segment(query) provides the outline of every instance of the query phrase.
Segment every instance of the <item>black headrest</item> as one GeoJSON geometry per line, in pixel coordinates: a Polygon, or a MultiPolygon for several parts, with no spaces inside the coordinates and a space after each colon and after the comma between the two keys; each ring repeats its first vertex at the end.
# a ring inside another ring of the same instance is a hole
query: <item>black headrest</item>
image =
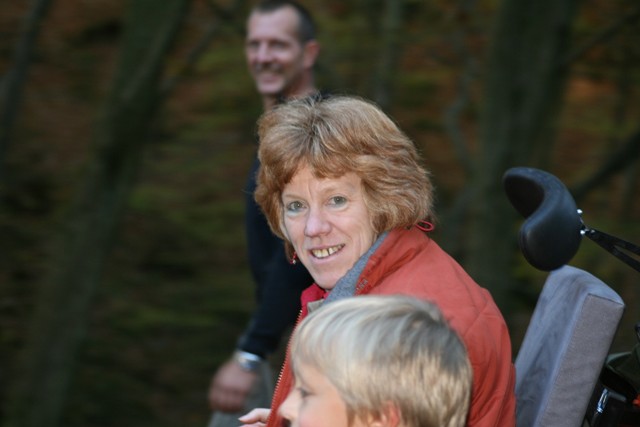
{"type": "Polygon", "coordinates": [[[567,188],[558,178],[547,172],[537,169],[525,167],[515,167],[506,171],[503,177],[503,184],[507,195],[514,208],[526,219],[519,230],[518,243],[525,258],[534,267],[547,272],[559,268],[570,261],[578,250],[582,237],[581,231],[583,224],[574,200],[567,188]]]}

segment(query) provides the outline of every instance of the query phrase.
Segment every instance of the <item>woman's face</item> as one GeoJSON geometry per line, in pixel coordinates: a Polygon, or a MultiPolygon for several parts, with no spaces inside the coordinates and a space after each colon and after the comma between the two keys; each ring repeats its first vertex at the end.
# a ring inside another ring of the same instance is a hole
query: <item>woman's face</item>
{"type": "Polygon", "coordinates": [[[338,178],[330,178],[322,179],[316,178],[308,167],[304,167],[296,173],[290,183],[285,186],[282,196],[284,216],[284,232],[293,246],[298,257],[308,270],[318,285],[327,290],[332,289],[336,283],[374,243],[377,237],[373,227],[369,212],[365,204],[360,178],[355,173],[348,173],[338,178]]]}

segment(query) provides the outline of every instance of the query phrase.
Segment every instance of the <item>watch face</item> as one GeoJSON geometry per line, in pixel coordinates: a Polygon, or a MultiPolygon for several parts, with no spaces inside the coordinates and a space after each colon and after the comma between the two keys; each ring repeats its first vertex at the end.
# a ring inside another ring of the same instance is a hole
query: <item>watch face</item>
{"type": "Polygon", "coordinates": [[[234,359],[239,365],[242,369],[248,372],[255,372],[259,369],[262,359],[259,357],[250,353],[238,351],[234,355],[234,359]]]}

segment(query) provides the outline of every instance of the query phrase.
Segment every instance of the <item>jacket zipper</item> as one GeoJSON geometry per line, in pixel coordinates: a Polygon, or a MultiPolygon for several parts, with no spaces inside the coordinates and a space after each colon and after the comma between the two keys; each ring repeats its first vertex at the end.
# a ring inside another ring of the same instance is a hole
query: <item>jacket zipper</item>
{"type": "MultiPolygon", "coordinates": [[[[278,393],[281,386],[282,378],[284,374],[284,367],[290,363],[289,358],[290,358],[290,354],[291,338],[289,338],[286,349],[284,362],[282,368],[280,369],[274,390],[272,402],[272,411],[273,407],[274,400],[278,397],[278,393]]],[[[301,308],[298,314],[293,331],[296,329],[301,320],[303,309],[301,308]]],[[[273,413],[269,413],[266,424],[269,425],[269,423],[272,418],[273,413]]]]}

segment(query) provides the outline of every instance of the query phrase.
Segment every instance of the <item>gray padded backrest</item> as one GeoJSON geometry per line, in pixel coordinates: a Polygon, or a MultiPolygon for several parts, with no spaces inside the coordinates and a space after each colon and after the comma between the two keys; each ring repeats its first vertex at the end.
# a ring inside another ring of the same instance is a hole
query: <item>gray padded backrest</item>
{"type": "Polygon", "coordinates": [[[544,427],[581,427],[587,406],[624,310],[624,303],[617,293],[591,274],[571,266],[565,266],[550,273],[539,298],[515,362],[516,376],[517,427],[537,426],[544,427]]]}

